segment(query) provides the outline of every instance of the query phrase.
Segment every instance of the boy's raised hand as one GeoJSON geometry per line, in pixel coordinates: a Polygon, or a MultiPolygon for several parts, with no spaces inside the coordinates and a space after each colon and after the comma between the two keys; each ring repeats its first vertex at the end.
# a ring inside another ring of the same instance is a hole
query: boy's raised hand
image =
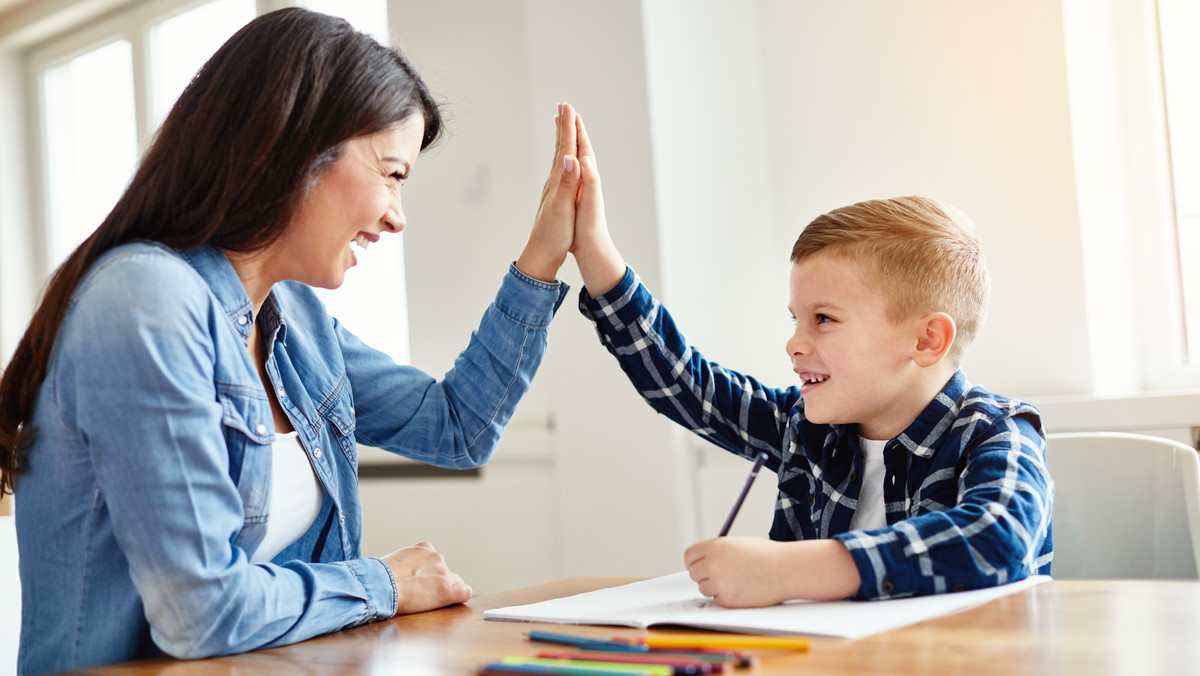
{"type": "Polygon", "coordinates": [[[697,582],[701,593],[713,598],[717,604],[726,607],[764,607],[795,599],[826,600],[844,599],[854,594],[862,583],[851,556],[842,543],[836,540],[818,540],[794,542],[780,542],[754,537],[720,537],[692,545],[685,552],[685,562],[691,578],[697,582]]]}
{"type": "Polygon", "coordinates": [[[625,275],[625,262],[612,240],[607,226],[600,178],[594,150],[581,116],[576,115],[576,133],[578,153],[582,170],[582,183],[579,190],[575,218],[575,233],[571,251],[575,258],[588,293],[593,297],[601,296],[618,284],[625,275]]]}

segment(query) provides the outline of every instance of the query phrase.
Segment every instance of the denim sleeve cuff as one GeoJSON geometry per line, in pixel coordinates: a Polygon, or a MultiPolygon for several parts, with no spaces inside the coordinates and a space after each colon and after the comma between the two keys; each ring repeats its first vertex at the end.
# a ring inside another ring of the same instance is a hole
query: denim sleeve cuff
{"type": "Polygon", "coordinates": [[[372,621],[386,619],[394,616],[398,601],[396,584],[390,568],[380,558],[369,558],[362,561],[363,565],[358,572],[368,600],[370,617],[368,619],[372,621]]]}
{"type": "Polygon", "coordinates": [[[552,284],[525,275],[512,263],[494,302],[497,308],[507,316],[521,323],[533,326],[544,326],[549,324],[569,291],[569,285],[557,278],[552,284]]]}

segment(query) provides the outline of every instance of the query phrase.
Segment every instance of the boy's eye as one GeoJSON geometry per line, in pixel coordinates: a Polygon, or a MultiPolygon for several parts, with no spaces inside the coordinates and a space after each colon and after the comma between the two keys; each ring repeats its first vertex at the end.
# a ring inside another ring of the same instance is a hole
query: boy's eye
{"type": "Polygon", "coordinates": [[[834,321],[833,317],[823,314],[816,314],[816,323],[820,324],[834,321]]]}

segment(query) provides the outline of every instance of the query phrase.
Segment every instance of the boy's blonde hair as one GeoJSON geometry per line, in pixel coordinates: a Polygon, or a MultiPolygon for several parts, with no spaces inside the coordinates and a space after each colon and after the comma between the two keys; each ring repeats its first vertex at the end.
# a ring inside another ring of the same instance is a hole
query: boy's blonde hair
{"type": "Polygon", "coordinates": [[[864,201],[834,210],[816,218],[804,229],[792,249],[791,262],[795,264],[817,254],[827,254],[845,258],[863,265],[869,283],[874,283],[887,299],[890,320],[897,321],[936,312],[945,312],[953,318],[957,328],[957,336],[948,357],[956,367],[983,324],[987,311],[989,292],[989,277],[979,241],[973,233],[974,226],[965,215],[949,205],[924,197],[909,196],[890,199],[864,201]]]}

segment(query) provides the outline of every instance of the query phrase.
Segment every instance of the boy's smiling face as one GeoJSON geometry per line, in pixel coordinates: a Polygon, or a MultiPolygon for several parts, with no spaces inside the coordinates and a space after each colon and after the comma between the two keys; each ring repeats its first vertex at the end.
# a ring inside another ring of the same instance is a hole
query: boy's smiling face
{"type": "Polygon", "coordinates": [[[888,316],[887,298],[865,272],[863,265],[848,258],[821,253],[794,264],[791,272],[789,309],[796,321],[796,328],[786,346],[794,370],[800,378],[806,419],[819,424],[858,423],[862,437],[887,440],[900,434],[930,402],[925,387],[921,386],[922,368],[913,362],[921,332],[921,317],[893,322],[888,316]]]}

